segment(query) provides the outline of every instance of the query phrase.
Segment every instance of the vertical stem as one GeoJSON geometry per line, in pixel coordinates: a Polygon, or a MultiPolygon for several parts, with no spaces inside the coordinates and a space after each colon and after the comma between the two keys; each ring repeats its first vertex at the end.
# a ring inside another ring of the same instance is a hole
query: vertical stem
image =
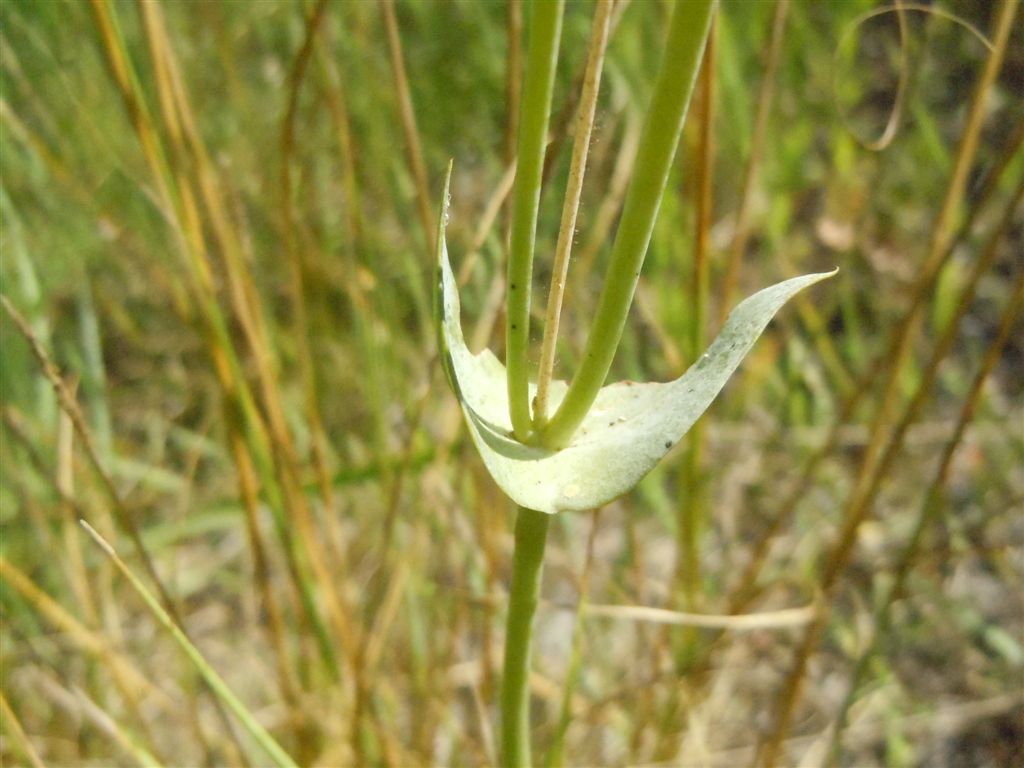
{"type": "Polygon", "coordinates": [[[501,763],[504,768],[517,768],[530,765],[529,718],[529,689],[528,682],[533,619],[539,599],[544,552],[550,517],[544,513],[521,507],[516,518],[512,577],[507,623],[504,669],[501,696],[501,763]]]}
{"type": "Polygon", "coordinates": [[[564,5],[564,0],[536,1],[531,7],[529,50],[520,114],[516,175],[512,209],[512,223],[508,264],[506,337],[507,381],[511,422],[517,439],[525,441],[530,431],[531,423],[528,390],[528,367],[529,319],[533,255],[548,123],[564,5]]]}
{"type": "Polygon", "coordinates": [[[505,166],[513,165],[516,157],[517,128],[516,121],[520,109],[521,87],[520,75],[522,66],[522,0],[507,0],[507,30],[508,44],[506,64],[506,123],[504,153],[505,166]]]}
{"type": "Polygon", "coordinates": [[[589,591],[600,512],[600,507],[591,512],[591,524],[583,567],[579,579],[578,601],[575,614],[569,666],[562,692],[562,700],[558,723],[545,762],[546,768],[554,768],[564,765],[564,752],[565,738],[572,715],[572,704],[579,681],[583,664],[584,629],[582,619],[583,613],[589,599],[589,591]]]}
{"type": "Polygon", "coordinates": [[[555,352],[566,279],[595,114],[605,50],[609,33],[612,5],[612,0],[598,0],[595,12],[589,53],[576,127],[568,181],[550,286],[533,413],[533,424],[540,431],[547,417],[548,394],[554,366],[555,352]]]}
{"type": "Polygon", "coordinates": [[[620,340],[666,184],[704,47],[714,2],[710,0],[689,0],[677,4],[673,12],[668,38],[623,212],[612,250],[611,259],[597,310],[580,366],[564,399],[542,435],[542,442],[552,447],[564,446],[587,414],[607,376],[620,340]]]}

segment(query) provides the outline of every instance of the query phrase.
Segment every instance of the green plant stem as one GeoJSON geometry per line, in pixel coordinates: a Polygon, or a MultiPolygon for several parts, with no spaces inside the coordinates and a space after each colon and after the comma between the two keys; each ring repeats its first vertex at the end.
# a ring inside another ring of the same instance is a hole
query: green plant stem
{"type": "Polygon", "coordinates": [[[550,447],[564,447],[587,414],[606,378],[622,334],[680,135],[707,35],[714,2],[710,0],[689,0],[677,4],[673,12],[667,43],[622,216],[613,246],[611,259],[597,310],[580,366],[563,401],[541,436],[541,442],[550,447]]]}
{"type": "Polygon", "coordinates": [[[584,629],[582,620],[589,598],[590,575],[592,570],[599,518],[600,507],[591,512],[591,523],[583,568],[579,580],[579,596],[575,616],[569,665],[562,691],[562,701],[558,721],[545,762],[546,768],[557,768],[564,765],[565,738],[572,716],[572,704],[579,681],[583,664],[584,629]]]}
{"type": "Polygon", "coordinates": [[[546,1],[538,0],[531,4],[529,48],[521,106],[515,184],[512,207],[512,218],[507,277],[506,358],[510,417],[517,440],[525,441],[532,429],[528,390],[529,372],[529,316],[534,243],[539,205],[546,141],[564,5],[564,0],[546,1]]]}
{"type": "Polygon", "coordinates": [[[501,695],[501,765],[505,768],[517,768],[530,765],[529,718],[529,688],[528,683],[533,619],[539,599],[544,553],[550,516],[544,513],[520,507],[516,520],[512,578],[508,613],[503,677],[501,695]]]}

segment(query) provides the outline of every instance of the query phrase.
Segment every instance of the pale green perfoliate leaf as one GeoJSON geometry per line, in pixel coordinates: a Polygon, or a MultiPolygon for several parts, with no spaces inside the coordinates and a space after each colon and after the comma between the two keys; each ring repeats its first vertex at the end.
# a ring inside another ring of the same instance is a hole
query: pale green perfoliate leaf
{"type": "MultiPolygon", "coordinates": [[[[512,436],[504,365],[487,349],[474,355],[466,347],[461,326],[459,295],[448,257],[442,215],[438,238],[438,302],[439,342],[447,374],[460,403],[474,443],[494,480],[511,499],[521,506],[547,513],[588,510],[604,504],[632,489],[686,433],[714,399],[777,311],[797,292],[835,273],[812,274],[788,280],[763,290],[744,300],[733,310],[717,339],[682,377],[667,383],[621,382],[604,387],[568,446],[557,451],[520,443],[512,436]]],[[[564,382],[552,382],[550,393],[551,406],[556,408],[568,388],[564,382]]]]}

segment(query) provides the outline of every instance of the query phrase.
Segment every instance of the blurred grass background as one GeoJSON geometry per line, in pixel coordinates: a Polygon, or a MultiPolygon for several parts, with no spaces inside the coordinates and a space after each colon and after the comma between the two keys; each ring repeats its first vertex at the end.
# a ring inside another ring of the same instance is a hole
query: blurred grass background
{"type": "MultiPolygon", "coordinates": [[[[513,511],[479,462],[434,359],[431,299],[433,229],[444,167],[454,157],[449,245],[462,278],[467,338],[501,352],[505,207],[525,19],[519,2],[23,2],[0,3],[0,277],[8,309],[0,318],[0,524],[1,758],[5,765],[261,764],[266,758],[219,707],[187,660],[76,521],[88,520],[162,596],[182,627],[252,712],[302,765],[490,765],[513,511]],[[60,372],[46,375],[29,337],[60,372]]],[[[633,493],[591,515],[561,515],[552,530],[533,679],[537,756],[571,765],[1013,765],[1024,749],[1024,335],[1021,323],[1024,45],[1016,2],[953,1],[870,17],[874,2],[819,3],[723,2],[613,377],[643,380],[675,377],[698,355],[738,297],[791,274],[841,267],[840,275],[784,310],[697,430],[633,493]],[[725,630],[687,627],[689,613],[755,615],[725,630]],[[774,627],[775,610],[806,608],[796,626],[774,627]]],[[[671,6],[639,0],[617,4],[579,224],[557,371],[568,376],[584,341],[671,6]]],[[[592,9],[574,2],[567,7],[538,244],[537,289],[546,290],[592,9]]]]}

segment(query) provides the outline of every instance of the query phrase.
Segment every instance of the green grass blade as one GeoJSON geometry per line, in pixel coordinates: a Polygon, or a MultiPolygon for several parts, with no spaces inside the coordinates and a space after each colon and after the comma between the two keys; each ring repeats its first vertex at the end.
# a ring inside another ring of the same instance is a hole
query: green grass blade
{"type": "Polygon", "coordinates": [[[201,654],[175,623],[152,594],[119,557],[111,545],[98,534],[89,524],[82,520],[81,524],[127,579],[157,619],[169,632],[216,695],[239,720],[245,729],[272,759],[275,765],[290,768],[297,768],[297,764],[259,723],[246,706],[237,698],[224,681],[205,660],[201,654]]]}

